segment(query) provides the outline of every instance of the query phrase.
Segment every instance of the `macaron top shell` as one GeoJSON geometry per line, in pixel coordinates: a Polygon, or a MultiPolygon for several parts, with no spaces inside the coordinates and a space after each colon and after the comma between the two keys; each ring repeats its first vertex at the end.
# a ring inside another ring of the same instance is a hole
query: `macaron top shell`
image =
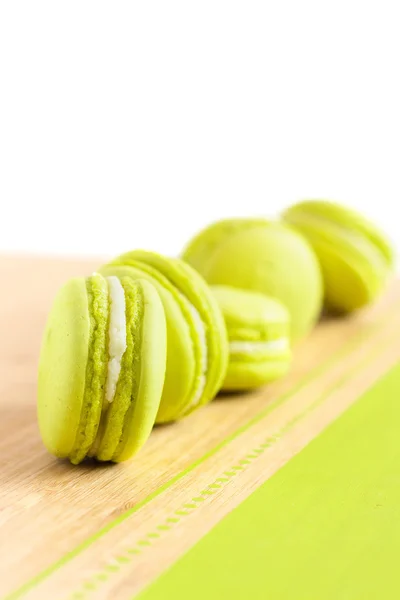
{"type": "Polygon", "coordinates": [[[257,292],[252,292],[229,286],[215,285],[211,289],[223,314],[229,337],[229,341],[260,342],[267,342],[285,338],[289,346],[290,326],[290,317],[286,308],[279,302],[272,298],[257,292]]]}
{"type": "Polygon", "coordinates": [[[383,234],[361,215],[343,206],[329,202],[319,201],[309,201],[297,204],[285,211],[283,218],[305,236],[313,247],[319,260],[324,278],[325,296],[325,304],[328,309],[341,312],[348,312],[361,308],[375,300],[382,290],[393,268],[394,255],[390,244],[383,234]]]}
{"type": "Polygon", "coordinates": [[[89,298],[85,281],[82,277],[69,281],[57,294],[47,321],[42,343],[39,366],[38,399],[38,413],[39,425],[43,440],[49,451],[56,456],[65,457],[71,454],[75,448],[75,443],[80,424],[84,398],[91,326],[89,310],[89,298]]]}
{"type": "Polygon", "coordinates": [[[182,253],[182,258],[200,273],[207,272],[207,262],[212,259],[214,251],[228,238],[233,234],[252,227],[268,223],[268,221],[260,218],[256,219],[246,218],[232,218],[217,221],[210,224],[194,236],[185,247],[182,253]]]}
{"type": "Polygon", "coordinates": [[[332,201],[324,200],[307,200],[298,203],[292,206],[284,212],[284,216],[288,219],[295,219],[296,215],[309,215],[315,218],[320,218],[349,232],[359,235],[371,243],[374,247],[383,257],[388,267],[393,267],[395,261],[394,250],[390,242],[384,232],[380,230],[377,226],[363,215],[356,211],[348,207],[332,201]]]}
{"type": "Polygon", "coordinates": [[[68,457],[75,465],[89,455],[101,460],[119,461],[127,459],[142,446],[150,434],[159,405],[164,380],[166,357],[166,328],[164,311],[156,290],[146,281],[133,281],[129,279],[105,278],[97,273],[87,279],[79,278],[67,282],[59,291],[49,315],[43,339],[39,365],[38,400],[38,412],[39,426],[44,443],[51,453],[59,457],[68,457]]]}
{"type": "Polygon", "coordinates": [[[203,276],[210,285],[226,285],[259,292],[275,298],[287,307],[290,313],[292,338],[297,340],[309,332],[319,316],[322,304],[322,277],[317,259],[310,245],[302,236],[289,226],[281,222],[249,219],[233,219],[212,225],[197,236],[184,252],[183,258],[191,263],[203,276]],[[207,242],[210,234],[211,242],[207,242]]]}

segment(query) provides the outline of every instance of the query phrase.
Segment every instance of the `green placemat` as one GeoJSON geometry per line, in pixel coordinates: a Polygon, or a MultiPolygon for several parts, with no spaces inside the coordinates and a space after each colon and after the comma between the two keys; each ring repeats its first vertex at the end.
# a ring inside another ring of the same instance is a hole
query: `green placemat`
{"type": "Polygon", "coordinates": [[[252,599],[297,600],[397,600],[400,596],[400,577],[398,564],[400,555],[400,366],[396,366],[355,403],[350,409],[222,521],[169,570],[139,596],[140,600],[188,599],[193,600],[252,599]]]}

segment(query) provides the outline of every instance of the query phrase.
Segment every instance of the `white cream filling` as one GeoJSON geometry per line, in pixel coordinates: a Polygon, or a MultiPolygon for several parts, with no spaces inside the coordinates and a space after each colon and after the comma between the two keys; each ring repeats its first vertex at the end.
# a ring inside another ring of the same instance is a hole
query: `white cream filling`
{"type": "Polygon", "coordinates": [[[109,355],[106,388],[106,400],[111,403],[113,401],[119,376],[120,375],[122,358],[127,346],[126,333],[126,310],[125,295],[123,287],[119,279],[114,276],[107,277],[109,289],[110,307],[109,330],[109,347],[108,351],[109,355]]]}
{"type": "Polygon", "coordinates": [[[186,408],[187,410],[197,405],[204,391],[206,383],[206,377],[208,366],[208,352],[206,334],[206,329],[203,321],[198,311],[193,305],[189,303],[189,308],[194,320],[195,328],[199,336],[201,345],[203,358],[201,368],[200,380],[195,394],[186,408]]]}
{"type": "Polygon", "coordinates": [[[290,346],[288,337],[283,337],[278,339],[269,341],[257,341],[253,342],[243,341],[231,341],[229,344],[230,354],[253,354],[261,352],[268,355],[277,353],[276,352],[288,350],[290,346]]]}

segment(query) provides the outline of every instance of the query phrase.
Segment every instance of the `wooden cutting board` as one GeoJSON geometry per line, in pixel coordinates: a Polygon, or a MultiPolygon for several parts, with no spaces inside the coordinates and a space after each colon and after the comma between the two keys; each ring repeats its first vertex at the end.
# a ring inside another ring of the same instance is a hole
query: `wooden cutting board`
{"type": "Polygon", "coordinates": [[[57,288],[69,277],[91,273],[99,262],[3,256],[0,260],[0,271],[3,293],[0,302],[0,449],[0,597],[11,599],[131,599],[144,590],[268,480],[286,463],[398,363],[400,356],[400,285],[395,281],[384,296],[375,306],[352,317],[321,322],[310,337],[297,346],[291,373],[280,381],[248,395],[222,395],[208,406],[180,422],[155,428],[150,440],[138,456],[128,463],[115,465],[89,463],[74,467],[49,455],[41,444],[36,421],[36,374],[41,335],[48,311],[57,288]]]}

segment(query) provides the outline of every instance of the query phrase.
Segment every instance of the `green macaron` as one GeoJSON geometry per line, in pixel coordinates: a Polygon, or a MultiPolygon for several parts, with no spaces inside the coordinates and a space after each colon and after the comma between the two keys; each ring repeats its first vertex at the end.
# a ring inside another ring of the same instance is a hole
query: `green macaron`
{"type": "Polygon", "coordinates": [[[288,311],[279,301],[261,294],[227,286],[211,286],[212,291],[219,305],[225,320],[228,334],[230,355],[228,370],[222,388],[224,390],[242,390],[254,388],[272,381],[284,375],[289,369],[291,357],[290,340],[290,319],[288,311]]]}
{"type": "Polygon", "coordinates": [[[228,344],[226,330],[222,316],[215,299],[206,283],[196,271],[179,259],[166,257],[152,252],[137,250],[121,255],[101,268],[100,272],[106,275],[128,276],[134,279],[140,278],[148,280],[155,286],[159,294],[165,311],[167,327],[167,360],[165,382],[156,422],[160,423],[172,421],[182,418],[214,398],[221,386],[228,364],[228,344]]]}
{"type": "Polygon", "coordinates": [[[181,256],[202,274],[210,285],[226,285],[263,293],[280,301],[289,311],[291,322],[291,337],[296,340],[308,333],[315,323],[320,313],[322,304],[322,279],[319,264],[312,248],[304,237],[284,223],[259,219],[229,219],[212,224],[197,235],[188,245],[181,256]]]}
{"type": "Polygon", "coordinates": [[[67,458],[76,465],[89,456],[99,460],[119,462],[129,458],[140,449],[150,435],[159,406],[164,381],[166,362],[166,324],[164,310],[156,289],[146,280],[133,281],[129,278],[104,277],[98,273],[86,278],[76,278],[69,281],[59,290],[49,315],[43,338],[39,364],[38,397],[38,418],[41,435],[47,449],[57,457],[67,458]]]}
{"type": "Polygon", "coordinates": [[[325,303],[326,309],[338,312],[351,312],[373,302],[383,291],[394,266],[394,254],[390,243],[384,234],[369,220],[357,212],[337,203],[319,200],[299,202],[287,209],[283,214],[283,220],[297,229],[311,244],[319,260],[324,280],[325,303]]]}

